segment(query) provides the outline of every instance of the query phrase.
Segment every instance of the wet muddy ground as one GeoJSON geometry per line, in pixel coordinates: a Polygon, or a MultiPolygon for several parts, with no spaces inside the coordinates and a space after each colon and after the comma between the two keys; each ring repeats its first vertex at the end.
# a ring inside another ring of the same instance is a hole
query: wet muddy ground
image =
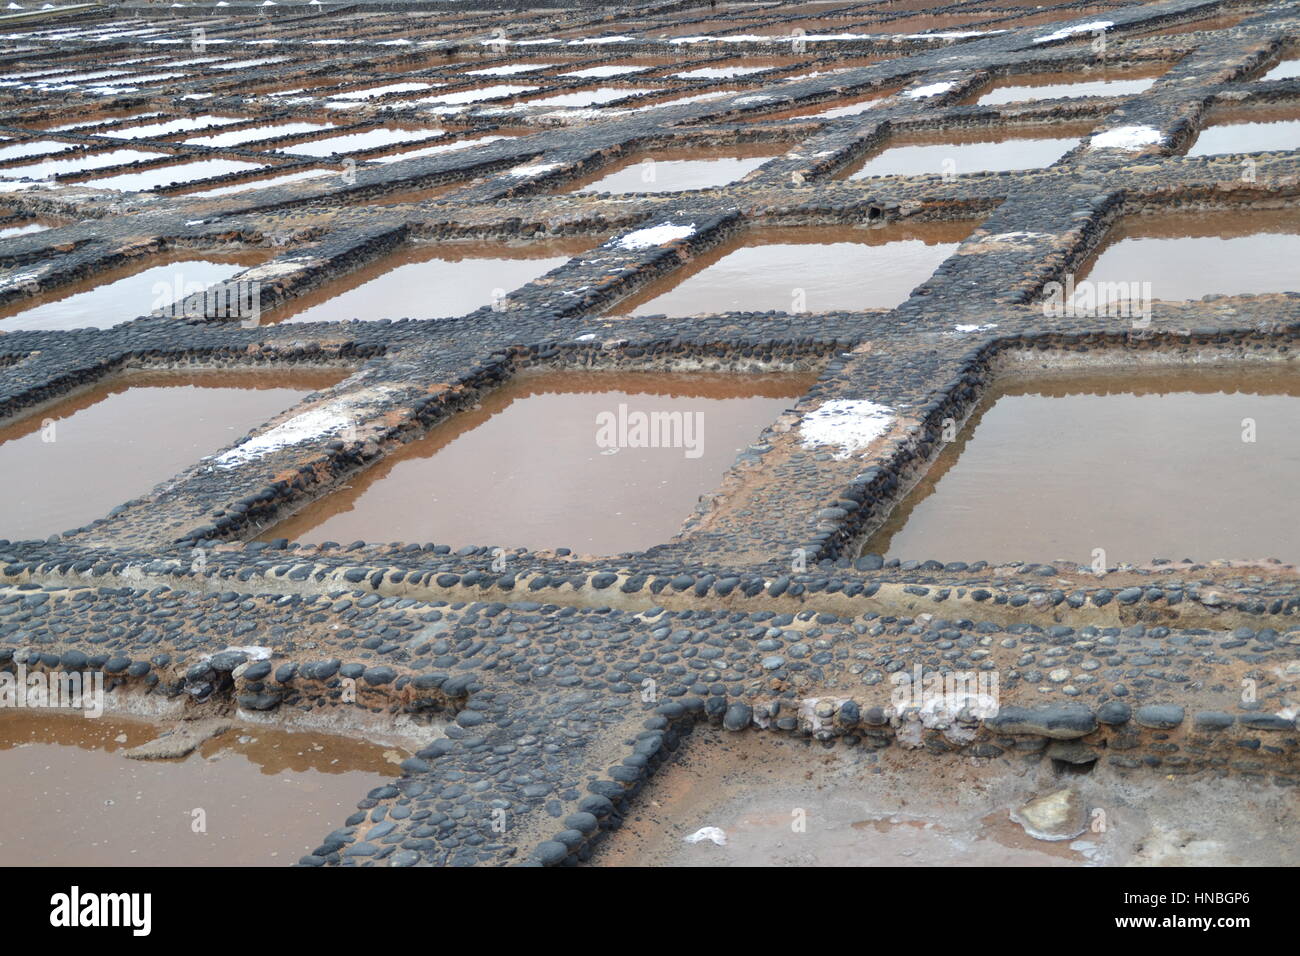
{"type": "Polygon", "coordinates": [[[1209,777],[1120,776],[1102,765],[1087,775],[1057,776],[1047,758],[1012,757],[988,761],[841,745],[830,749],[765,733],[727,734],[700,729],[686,743],[674,761],[660,771],[620,829],[597,851],[592,863],[604,866],[1035,866],[1293,866],[1300,862],[1294,840],[1300,833],[1300,812],[1281,789],[1209,777]],[[1050,842],[1032,838],[1009,815],[1032,796],[1075,785],[1088,808],[1089,829],[1073,840],[1050,842]],[[705,827],[721,830],[724,846],[706,836],[690,842],[705,827]]]}

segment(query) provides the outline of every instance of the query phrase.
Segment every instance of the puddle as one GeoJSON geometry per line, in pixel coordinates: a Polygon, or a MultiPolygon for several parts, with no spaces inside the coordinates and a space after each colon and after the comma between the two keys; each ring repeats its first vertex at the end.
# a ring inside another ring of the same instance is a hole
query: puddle
{"type": "Polygon", "coordinates": [[[846,178],[853,180],[886,175],[938,175],[1041,168],[1051,165],[1076,146],[1093,126],[1089,124],[1066,127],[1052,127],[1015,132],[1004,130],[931,132],[904,134],[890,137],[882,149],[870,156],[846,178]]]}
{"type": "Polygon", "coordinates": [[[141,721],[107,716],[91,720],[75,714],[10,710],[0,716],[0,766],[6,782],[7,824],[0,832],[0,866],[288,866],[320,845],[321,838],[339,826],[369,790],[388,783],[400,773],[391,748],[332,735],[237,725],[180,760],[132,760],[122,752],[155,737],[161,727],[141,721]]]}
{"type": "Polygon", "coordinates": [[[237,439],[313,391],[330,386],[347,375],[342,370],[235,372],[130,372],[0,427],[0,468],[6,476],[7,497],[0,507],[0,536],[15,540],[44,538],[101,518],[117,505],[148,493],[155,486],[237,439]]]}
{"type": "Polygon", "coordinates": [[[374,129],[279,147],[275,151],[281,153],[321,157],[419,141],[442,135],[445,131],[437,127],[425,128],[418,127],[402,128],[379,127],[374,129]]]}
{"type": "Polygon", "coordinates": [[[1131,95],[1142,92],[1151,87],[1159,76],[1166,72],[1169,67],[1162,65],[1157,68],[1140,71],[1083,71],[1079,74],[1055,74],[1021,75],[997,79],[973,100],[978,105],[999,105],[1041,99],[1131,95]]]}
{"type": "Polygon", "coordinates": [[[1123,282],[1150,282],[1152,298],[1170,300],[1198,299],[1209,294],[1232,295],[1300,291],[1300,209],[1232,211],[1128,216],[1116,224],[1099,253],[1081,267],[1076,278],[1094,283],[1123,282]]]}
{"type": "Polygon", "coordinates": [[[1095,548],[1104,548],[1107,564],[1168,559],[1267,558],[1300,562],[1300,543],[1291,531],[1300,519],[1300,504],[1291,490],[1300,460],[1300,370],[1258,367],[1072,372],[1009,379],[994,387],[916,487],[865,544],[863,551],[902,559],[1070,561],[1089,566],[1095,548]],[[1225,493],[1249,487],[1251,501],[1268,505],[1224,508],[1225,493]],[[1255,421],[1255,442],[1242,441],[1246,418],[1255,421]]]}
{"type": "Polygon", "coordinates": [[[1300,111],[1293,107],[1261,110],[1243,110],[1210,117],[1212,122],[1203,129],[1187,152],[1190,157],[1228,153],[1243,153],[1273,150],[1300,150],[1300,111]]]}
{"type": "Polygon", "coordinates": [[[226,280],[243,270],[266,260],[267,253],[259,251],[232,253],[204,253],[204,258],[193,258],[195,252],[181,251],[170,255],[149,257],[122,265],[36,296],[11,303],[0,309],[0,332],[27,330],[49,331],[82,328],[108,328],[139,317],[218,282],[226,280]]]}
{"type": "Polygon", "coordinates": [[[249,161],[215,158],[156,167],[144,170],[88,179],[77,184],[92,188],[128,192],[149,190],[203,180],[238,172],[250,172],[265,168],[265,165],[249,161]]]}
{"type": "Polygon", "coordinates": [[[570,258],[599,244],[600,239],[586,237],[512,244],[497,242],[446,242],[413,245],[376,260],[350,274],[290,302],[270,314],[270,321],[305,322],[412,318],[431,319],[461,316],[488,304],[566,262],[570,258]]]}
{"type": "Polygon", "coordinates": [[[674,149],[642,152],[630,156],[583,178],[575,186],[566,186],[563,191],[589,193],[658,192],[703,189],[722,186],[734,182],[784,151],[780,145],[766,144],[747,144],[726,147],[674,149]]]}
{"type": "Polygon", "coordinates": [[[973,229],[973,223],[898,224],[870,229],[845,226],[756,228],[693,259],[690,264],[657,280],[610,310],[611,314],[683,316],[726,311],[825,311],[893,308],[906,299],[912,289],[924,281],[973,229]]]}
{"type": "Polygon", "coordinates": [[[348,484],[262,534],[259,540],[436,542],[452,545],[485,544],[536,549],[568,547],[579,553],[610,554],[644,549],[671,539],[694,508],[699,496],[712,491],[740,452],[815,382],[812,374],[628,373],[575,371],[525,374],[487,396],[475,410],[463,412],[349,480],[348,484]],[[637,419],[655,412],[680,415],[676,431],[658,431],[659,447],[634,447],[637,419]],[[602,434],[601,415],[615,422],[602,434]],[[625,423],[623,447],[619,447],[619,420],[625,423]]]}

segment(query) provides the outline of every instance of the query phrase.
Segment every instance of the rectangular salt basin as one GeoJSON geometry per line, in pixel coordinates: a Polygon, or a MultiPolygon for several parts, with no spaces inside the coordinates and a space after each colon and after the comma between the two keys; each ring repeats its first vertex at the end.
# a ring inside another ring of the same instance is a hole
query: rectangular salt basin
{"type": "Polygon", "coordinates": [[[749,66],[738,64],[737,65],[727,66],[700,67],[668,74],[673,77],[683,79],[728,79],[767,71],[774,68],[767,66],[749,66]]]}
{"type": "Polygon", "coordinates": [[[47,140],[29,141],[6,146],[0,146],[0,161],[7,161],[30,156],[61,152],[75,148],[73,144],[47,140]]]}
{"type": "Polygon", "coordinates": [[[895,224],[881,228],[811,227],[755,228],[739,238],[695,257],[689,264],[663,277],[609,310],[613,314],[684,316],[727,311],[812,311],[887,309],[896,307],[946,259],[973,229],[971,222],[895,224]]]}
{"type": "Polygon", "coordinates": [[[520,101],[519,105],[531,107],[581,107],[601,105],[623,99],[659,92],[659,88],[601,88],[599,89],[571,92],[535,99],[520,101]]]}
{"type": "Polygon", "coordinates": [[[235,726],[182,759],[140,760],[125,758],[124,751],[150,741],[170,727],[112,714],[89,720],[79,713],[7,709],[0,716],[0,771],[6,782],[7,824],[0,824],[0,866],[54,866],[97,867],[202,865],[207,866],[288,866],[309,853],[354,810],[359,797],[399,775],[403,750],[352,738],[252,724],[235,726]],[[190,808],[204,808],[207,830],[195,833],[190,808]]]}
{"type": "Polygon", "coordinates": [[[1260,80],[1276,80],[1300,77],[1300,58],[1293,58],[1281,62],[1265,73],[1260,80]]]}
{"type": "Polygon", "coordinates": [[[1151,87],[1167,67],[1163,66],[1157,71],[1127,71],[1101,74],[1089,80],[1090,73],[1018,76],[1006,77],[996,81],[975,101],[977,105],[996,105],[1044,99],[1131,95],[1142,92],[1151,87]]]}
{"type": "Polygon", "coordinates": [[[1261,367],[1057,373],[1009,381],[991,391],[919,483],[862,550],[904,560],[1049,562],[1059,558],[1089,566],[1095,548],[1105,549],[1107,563],[1145,563],[1154,558],[1209,560],[1220,558],[1300,560],[1300,538],[1293,533],[1300,518],[1300,500],[1293,492],[1300,464],[1300,371],[1290,362],[1286,368],[1261,367]],[[1255,442],[1242,441],[1245,419],[1254,420],[1255,442]]]}
{"type": "Polygon", "coordinates": [[[0,176],[7,178],[16,178],[43,179],[59,175],[72,174],[150,159],[156,159],[167,154],[154,151],[147,151],[132,149],[115,149],[104,152],[61,159],[53,159],[31,164],[6,168],[0,171],[0,176]]]}
{"type": "Polygon", "coordinates": [[[444,130],[437,128],[422,128],[408,129],[380,127],[378,128],[279,147],[277,152],[316,157],[326,157],[339,153],[344,153],[428,139],[442,135],[444,130]]]}
{"type": "Polygon", "coordinates": [[[398,93],[421,91],[437,87],[443,84],[429,82],[403,82],[387,84],[348,92],[330,94],[329,98],[333,100],[352,101],[362,101],[398,93]]]}
{"type": "Polygon", "coordinates": [[[576,187],[566,186],[565,191],[587,193],[658,192],[713,188],[734,182],[783,152],[782,146],[769,144],[745,144],[728,147],[691,148],[640,152],[612,164],[578,181],[576,187]]]}
{"type": "MultiPolygon", "coordinates": [[[[533,62],[531,63],[523,63],[507,64],[464,71],[463,76],[509,76],[534,72],[555,67],[559,65],[553,62],[533,62]]],[[[597,73],[592,75],[609,75],[597,73]]],[[[580,75],[578,74],[564,74],[568,75],[580,75]]]]}
{"type": "Polygon", "coordinates": [[[541,549],[568,547],[581,554],[611,554],[646,549],[675,535],[701,495],[715,488],[738,454],[814,383],[813,374],[631,373],[573,371],[522,375],[484,398],[481,404],[434,427],[429,433],[347,480],[347,486],[313,503],[261,535],[261,540],[437,542],[452,545],[478,544],[541,549]],[[656,412],[679,416],[678,447],[667,447],[674,433],[659,430],[659,447],[636,446],[636,423],[656,412]]]}
{"type": "Polygon", "coordinates": [[[1300,149],[1300,111],[1293,107],[1289,109],[1240,110],[1217,119],[1212,114],[1210,124],[1203,129],[1187,152],[1188,157],[1220,154],[1300,149]]]}
{"type": "Polygon", "coordinates": [[[216,198],[259,189],[285,185],[303,180],[338,174],[332,169],[308,169],[278,176],[264,177],[230,185],[184,193],[191,197],[216,198]]]}
{"type": "Polygon", "coordinates": [[[52,226],[39,222],[30,222],[19,225],[0,227],[0,239],[5,239],[23,235],[35,233],[47,230],[52,226]]]}
{"type": "Polygon", "coordinates": [[[513,84],[499,84],[491,86],[419,98],[412,102],[416,104],[429,104],[437,106],[457,106],[470,104],[520,93],[530,92],[540,88],[535,85],[513,84]]]}
{"type": "Polygon", "coordinates": [[[306,322],[411,318],[434,319],[464,315],[478,309],[564,264],[568,259],[595,246],[599,239],[583,238],[511,244],[495,242],[448,242],[414,245],[381,258],[321,288],[293,300],[269,315],[270,321],[306,322]]]}
{"type": "Polygon", "coordinates": [[[334,128],[334,124],[307,122],[291,122],[195,137],[184,140],[186,144],[200,145],[212,147],[231,147],[247,143],[305,133],[324,131],[334,128]]]}
{"type": "Polygon", "coordinates": [[[242,121],[245,117],[236,117],[206,114],[194,117],[188,117],[111,130],[104,134],[120,138],[155,138],[213,126],[226,125],[242,121]]]}
{"type": "Polygon", "coordinates": [[[128,373],[0,427],[0,473],[5,475],[6,494],[0,505],[0,536],[14,540],[39,539],[90,523],[123,502],[145,495],[158,484],[228,445],[309,394],[340,381],[346,373],[330,370],[300,373],[294,371],[185,373],[153,372],[128,373]]]}
{"type": "Polygon", "coordinates": [[[215,283],[228,280],[245,269],[265,261],[265,252],[203,253],[182,252],[168,256],[155,256],[114,268],[35,296],[17,301],[0,308],[0,333],[27,330],[51,331],[84,328],[108,328],[150,313],[215,283]]]}
{"type": "Polygon", "coordinates": [[[889,175],[938,175],[1041,168],[1051,165],[1076,146],[1091,127],[1074,125],[1069,127],[1050,127],[1029,131],[1009,132],[1005,130],[958,131],[905,134],[890,137],[882,148],[870,155],[848,178],[852,180],[889,175]]]}
{"type": "Polygon", "coordinates": [[[769,113],[760,114],[764,120],[788,119],[810,117],[822,119],[836,119],[863,114],[877,107],[890,91],[878,90],[867,94],[821,101],[815,104],[769,113]]]}
{"type": "Polygon", "coordinates": [[[1150,282],[1153,299],[1178,300],[1197,299],[1210,294],[1236,295],[1300,291],[1300,208],[1127,216],[1115,226],[1101,250],[1080,269],[1076,279],[1096,284],[1116,282],[1150,282]]]}
{"type": "Polygon", "coordinates": [[[265,164],[239,160],[215,158],[155,167],[138,171],[97,178],[91,178],[80,184],[88,187],[118,191],[146,191],[168,186],[203,180],[238,172],[249,172],[265,168],[265,164]]]}
{"type": "Polygon", "coordinates": [[[471,138],[438,143],[429,146],[404,149],[377,156],[368,157],[369,162],[382,163],[391,163],[448,152],[452,152],[475,147],[506,139],[513,138],[514,133],[507,135],[483,135],[471,138]]]}

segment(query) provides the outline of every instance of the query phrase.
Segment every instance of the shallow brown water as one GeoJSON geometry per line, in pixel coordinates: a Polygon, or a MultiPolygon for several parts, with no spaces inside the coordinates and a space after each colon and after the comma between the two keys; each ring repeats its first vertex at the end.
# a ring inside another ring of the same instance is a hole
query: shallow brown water
{"type": "Polygon", "coordinates": [[[1292,150],[1300,148],[1300,107],[1266,109],[1245,109],[1211,114],[1210,123],[1203,129],[1187,152],[1189,156],[1255,152],[1271,150],[1292,150]]]}
{"type": "Polygon", "coordinates": [[[460,316],[492,303],[495,295],[504,296],[600,243],[600,238],[577,238],[512,244],[492,242],[448,242],[410,246],[386,256],[297,299],[270,314],[267,320],[303,322],[415,318],[427,319],[460,316]]]}
{"type": "Polygon", "coordinates": [[[1079,270],[1077,279],[1093,282],[1150,282],[1152,298],[1171,300],[1197,299],[1208,294],[1226,295],[1300,291],[1300,208],[1229,212],[1166,213],[1155,215],[1133,215],[1120,221],[1097,254],[1079,270]]]}
{"type": "Polygon", "coordinates": [[[802,227],[756,228],[695,258],[690,264],[657,280],[611,309],[611,314],[686,315],[727,311],[819,311],[893,308],[903,301],[956,247],[973,229],[971,222],[898,224],[872,229],[848,227],[802,227]]]}
{"type": "Polygon", "coordinates": [[[119,191],[146,191],[168,186],[202,181],[237,172],[252,172],[265,169],[265,164],[248,161],[219,158],[211,158],[87,179],[78,184],[91,188],[119,191]]]}
{"type": "Polygon", "coordinates": [[[1139,70],[1084,71],[1073,73],[1017,75],[996,80],[973,97],[973,101],[979,105],[996,105],[1040,99],[1130,95],[1146,91],[1168,68],[1167,64],[1139,70]]]}
{"type": "Polygon", "coordinates": [[[1091,124],[1072,124],[1017,131],[991,130],[913,133],[891,137],[882,148],[867,157],[847,178],[858,179],[884,175],[959,175],[976,172],[1031,169],[1049,166],[1075,147],[1092,128],[1091,124]]]}
{"type": "Polygon", "coordinates": [[[313,849],[350,814],[367,791],[389,782],[400,771],[390,757],[401,752],[348,738],[250,725],[231,729],[181,760],[145,761],[124,758],[123,751],[154,738],[163,727],[114,715],[91,719],[79,715],[28,710],[8,710],[0,715],[0,771],[5,781],[6,811],[0,830],[0,866],[288,866],[313,849]]]}
{"type": "Polygon", "coordinates": [[[226,445],[293,404],[307,393],[333,385],[347,374],[339,370],[256,373],[220,372],[197,373],[132,372],[0,427],[0,474],[4,474],[5,495],[0,504],[0,536],[13,540],[43,538],[105,516],[114,506],[149,492],[151,488],[226,445]]]}
{"type": "Polygon", "coordinates": [[[591,193],[604,192],[660,192],[710,188],[730,184],[784,151],[780,145],[766,144],[741,144],[727,147],[693,148],[638,152],[591,174],[572,185],[565,185],[564,191],[591,193]]]}
{"type": "Polygon", "coordinates": [[[920,482],[862,549],[900,559],[1070,561],[1090,566],[1094,549],[1103,548],[1108,564],[1167,559],[1266,558],[1300,561],[1300,544],[1292,530],[1300,519],[1300,504],[1293,493],[1295,472],[1300,466],[1300,370],[1255,367],[1056,374],[1013,380],[991,391],[920,482]],[[1244,420],[1255,422],[1255,442],[1243,441],[1244,420]]]}
{"type": "Polygon", "coordinates": [[[477,544],[538,549],[568,547],[579,553],[610,554],[643,549],[670,540],[693,509],[699,495],[712,491],[740,451],[815,381],[807,374],[614,373],[575,372],[526,374],[488,395],[477,409],[459,414],[350,480],[347,486],[313,503],[261,535],[259,540],[437,542],[454,546],[477,544]],[[618,417],[621,404],[631,413],[682,412],[681,447],[603,447],[598,425],[602,412],[618,417]],[[684,428],[688,417],[700,428],[688,434],[684,428]]]}
{"type": "Polygon", "coordinates": [[[300,142],[275,148],[276,152],[322,158],[338,154],[418,142],[442,135],[444,130],[438,127],[388,126],[300,142]]]}
{"type": "Polygon", "coordinates": [[[228,279],[245,269],[263,262],[268,258],[268,252],[251,250],[232,253],[179,250],[173,253],[143,258],[0,308],[0,332],[27,330],[61,330],[90,327],[109,328],[167,306],[205,287],[228,279]]]}
{"type": "Polygon", "coordinates": [[[862,114],[878,106],[881,100],[895,91],[897,87],[890,87],[865,94],[820,101],[816,104],[768,113],[761,114],[762,120],[774,120],[813,117],[824,119],[834,119],[862,114]]]}
{"type": "Polygon", "coordinates": [[[159,152],[130,149],[113,149],[87,154],[80,154],[74,157],[50,159],[34,163],[7,167],[0,171],[0,177],[16,179],[42,179],[60,175],[70,175],[144,160],[157,159],[165,155],[159,152]]]}
{"type": "Polygon", "coordinates": [[[533,99],[519,100],[517,105],[531,107],[556,108],[576,108],[600,106],[631,97],[661,92],[661,88],[631,87],[599,87],[591,89],[555,94],[533,99]]]}

